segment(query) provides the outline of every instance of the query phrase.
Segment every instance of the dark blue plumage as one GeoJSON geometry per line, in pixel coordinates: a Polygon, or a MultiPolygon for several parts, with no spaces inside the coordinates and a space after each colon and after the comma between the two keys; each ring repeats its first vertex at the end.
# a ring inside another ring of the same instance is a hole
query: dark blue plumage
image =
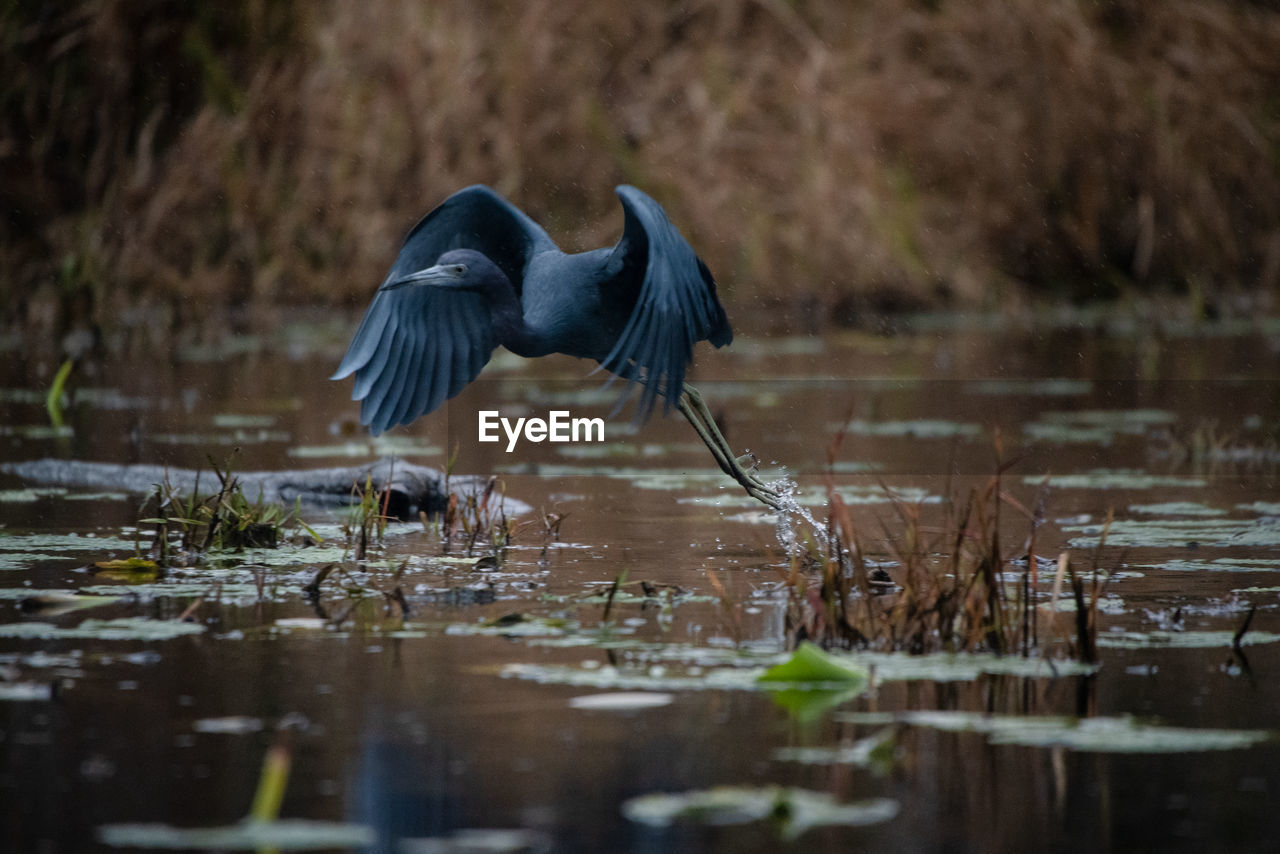
{"type": "Polygon", "coordinates": [[[616,188],[625,213],[624,235],[614,247],[573,254],[563,253],[539,225],[491,189],[477,185],[456,192],[414,226],[365,315],[333,380],[355,374],[353,399],[361,401],[361,420],[376,434],[431,412],[474,380],[499,344],[528,358],[558,352],[599,361],[601,367],[631,382],[642,382],[638,413],[647,417],[660,396],[668,407],[680,404],[686,370],[696,343],[706,339],[719,348],[733,338],[710,272],[653,199],[632,186],[616,188]]]}

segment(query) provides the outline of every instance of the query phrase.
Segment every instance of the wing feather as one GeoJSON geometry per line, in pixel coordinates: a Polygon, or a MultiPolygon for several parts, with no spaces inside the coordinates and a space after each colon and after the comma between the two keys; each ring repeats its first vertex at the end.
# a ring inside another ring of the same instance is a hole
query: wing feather
{"type": "Polygon", "coordinates": [[[380,426],[384,430],[390,426],[402,422],[423,385],[423,378],[429,384],[438,348],[428,346],[425,323],[403,323],[403,332],[400,350],[400,363],[396,372],[400,380],[395,396],[387,401],[384,409],[387,413],[386,422],[380,426]]]}
{"type": "MultiPolygon", "coordinates": [[[[486,304],[477,293],[429,286],[407,286],[376,292],[332,380],[355,374],[352,400],[361,401],[361,420],[375,435],[431,412],[474,380],[488,361],[497,342],[486,304]]],[[[435,264],[440,255],[451,249],[470,248],[481,252],[502,269],[519,294],[528,260],[536,253],[556,248],[543,229],[525,214],[489,188],[477,185],[456,192],[423,218],[410,231],[382,286],[435,264]]]]}
{"type": "Polygon", "coordinates": [[[402,325],[398,320],[393,318],[391,326],[386,335],[390,343],[387,351],[389,355],[384,369],[378,374],[370,393],[362,402],[362,418],[368,411],[371,427],[377,432],[382,432],[385,428],[385,422],[389,420],[405,378],[402,367],[405,351],[404,343],[405,335],[402,325]]]}
{"type": "Polygon", "coordinates": [[[634,306],[615,345],[600,365],[628,381],[628,388],[638,381],[643,384],[637,415],[646,418],[661,395],[667,410],[677,403],[683,388],[684,376],[697,341],[706,339],[718,347],[731,342],[732,332],[716,293],[714,281],[709,271],[655,200],[633,187],[623,185],[616,189],[625,213],[624,234],[613,252],[612,263],[621,270],[608,284],[613,299],[634,299],[634,306]],[[634,289],[634,296],[623,296],[629,283],[634,289]]]}

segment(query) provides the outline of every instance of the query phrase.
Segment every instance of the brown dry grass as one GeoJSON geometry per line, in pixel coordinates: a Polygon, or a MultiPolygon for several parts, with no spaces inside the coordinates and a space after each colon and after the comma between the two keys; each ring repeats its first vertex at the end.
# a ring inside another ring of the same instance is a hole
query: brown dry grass
{"type": "Polygon", "coordinates": [[[118,324],[133,304],[170,304],[178,321],[196,319],[217,306],[364,302],[412,222],[443,196],[469,182],[489,182],[543,222],[567,250],[611,242],[621,226],[612,184],[636,182],[661,200],[717,272],[736,310],[808,300],[849,314],[870,306],[928,304],[995,305],[1047,284],[1058,294],[1111,295],[1149,287],[1170,288],[1219,303],[1248,292],[1253,305],[1271,306],[1280,280],[1280,14],[1262,4],[1132,0],[920,2],[901,0],[636,4],[559,2],[291,3],[245,0],[210,18],[169,5],[86,0],[60,16],[12,6],[0,13],[11,83],[0,94],[0,193],[14,215],[5,226],[0,282],[19,318],[38,323],[39,289],[91,296],[87,312],[98,322],[118,324]]]}
{"type": "MultiPolygon", "coordinates": [[[[783,579],[788,593],[786,628],[789,646],[806,640],[830,648],[864,648],[920,654],[942,651],[1069,657],[1088,663],[1097,662],[1098,611],[1107,577],[1099,568],[1110,517],[1094,554],[1088,579],[1074,567],[1067,552],[1059,554],[1057,576],[1042,577],[1037,559],[1036,530],[1043,521],[1047,479],[1032,510],[1023,505],[1003,488],[1004,463],[984,485],[971,491],[963,501],[948,499],[940,526],[923,523],[923,507],[900,500],[887,488],[896,517],[894,526],[881,522],[882,542],[890,560],[878,569],[884,578],[874,578],[865,554],[866,531],[859,531],[829,472],[827,479],[828,514],[826,535],[821,542],[810,536],[802,552],[793,552],[783,579]],[[1001,516],[1011,511],[1030,528],[1018,552],[1010,550],[1001,516]],[[1076,608],[1073,621],[1057,612],[1065,581],[1076,608]],[[1041,596],[1050,581],[1053,593],[1046,603],[1041,596]],[[1018,553],[1018,569],[1010,560],[1018,553]]],[[[838,457],[844,436],[837,433],[828,449],[829,466],[838,457]]]]}

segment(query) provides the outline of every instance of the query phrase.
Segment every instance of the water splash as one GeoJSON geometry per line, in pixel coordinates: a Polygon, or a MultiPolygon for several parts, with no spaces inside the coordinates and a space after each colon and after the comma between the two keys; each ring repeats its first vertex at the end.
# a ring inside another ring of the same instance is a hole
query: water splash
{"type": "Polygon", "coordinates": [[[802,555],[805,551],[805,544],[797,534],[795,522],[799,520],[809,524],[813,539],[821,548],[826,549],[829,545],[829,539],[826,532],[826,526],[819,523],[811,510],[798,500],[799,485],[792,477],[784,476],[766,485],[777,494],[779,510],[776,517],[775,530],[776,538],[789,558],[802,555]]]}

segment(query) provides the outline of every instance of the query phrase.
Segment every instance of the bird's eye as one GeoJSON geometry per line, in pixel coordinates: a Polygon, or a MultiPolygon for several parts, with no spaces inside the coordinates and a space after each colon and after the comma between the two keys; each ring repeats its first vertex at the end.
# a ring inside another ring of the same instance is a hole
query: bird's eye
{"type": "Polygon", "coordinates": [[[451,265],[450,272],[459,277],[464,275],[467,271],[467,266],[460,264],[451,265]]]}

